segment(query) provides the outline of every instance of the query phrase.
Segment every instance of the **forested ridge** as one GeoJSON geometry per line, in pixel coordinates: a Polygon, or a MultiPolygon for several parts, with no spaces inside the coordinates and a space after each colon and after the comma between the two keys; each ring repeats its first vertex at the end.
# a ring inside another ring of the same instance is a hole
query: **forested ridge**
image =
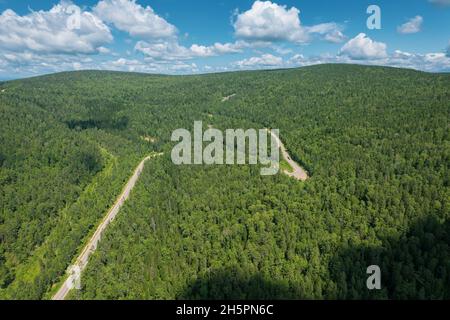
{"type": "Polygon", "coordinates": [[[0,137],[1,141],[0,158],[1,207],[0,222],[0,298],[48,298],[64,275],[65,270],[115,198],[137,163],[152,151],[165,152],[165,156],[150,161],[116,221],[110,225],[82,277],[82,290],[71,292],[74,299],[288,298],[375,299],[450,299],[450,220],[449,163],[450,75],[425,73],[400,69],[346,65],[322,65],[297,69],[230,73],[180,77],[92,71],[64,73],[0,84],[0,137]],[[308,170],[312,178],[303,183],[282,175],[261,177],[256,166],[174,166],[170,160],[171,132],[178,128],[190,128],[198,120],[218,128],[277,128],[292,157],[308,170]],[[382,269],[382,291],[369,291],[366,287],[366,268],[374,263],[382,269]]]}

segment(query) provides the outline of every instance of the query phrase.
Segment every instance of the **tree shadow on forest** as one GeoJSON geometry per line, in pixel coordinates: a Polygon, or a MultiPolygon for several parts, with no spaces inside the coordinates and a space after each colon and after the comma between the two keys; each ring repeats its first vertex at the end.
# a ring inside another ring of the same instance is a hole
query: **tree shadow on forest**
{"type": "Polygon", "coordinates": [[[393,299],[397,300],[408,299],[450,299],[450,219],[443,222],[434,217],[427,217],[412,224],[406,233],[397,238],[384,238],[382,247],[351,247],[340,250],[330,262],[329,269],[331,279],[335,283],[336,292],[332,295],[339,299],[393,299]],[[366,273],[367,267],[373,265],[378,265],[381,270],[381,290],[368,290],[366,280],[371,275],[366,273]]]}
{"type": "Polygon", "coordinates": [[[178,299],[207,300],[268,300],[272,299],[277,300],[285,300],[299,299],[303,296],[299,290],[282,283],[267,278],[260,274],[254,274],[241,271],[236,268],[229,268],[219,270],[211,271],[207,277],[200,278],[188,285],[178,299]]]}
{"type": "Polygon", "coordinates": [[[84,130],[94,128],[101,129],[105,129],[124,130],[128,127],[129,123],[129,118],[125,116],[115,117],[108,118],[110,117],[100,118],[94,118],[86,120],[71,120],[65,121],[66,125],[71,129],[84,130]]]}
{"type": "MultiPolygon", "coordinates": [[[[322,298],[327,299],[450,299],[450,220],[442,222],[433,217],[419,220],[410,227],[406,233],[397,238],[389,238],[382,240],[382,247],[364,247],[358,246],[343,248],[337,251],[329,262],[328,271],[328,276],[325,280],[319,276],[312,281],[320,281],[325,284],[322,288],[322,298]],[[381,290],[368,290],[366,280],[371,275],[366,273],[367,267],[372,265],[378,265],[381,270],[381,290]]],[[[309,299],[314,296],[318,297],[312,292],[305,292],[303,288],[294,285],[287,280],[282,282],[234,267],[212,271],[206,276],[199,278],[186,286],[178,299],[241,300],[276,300],[309,299]]]]}

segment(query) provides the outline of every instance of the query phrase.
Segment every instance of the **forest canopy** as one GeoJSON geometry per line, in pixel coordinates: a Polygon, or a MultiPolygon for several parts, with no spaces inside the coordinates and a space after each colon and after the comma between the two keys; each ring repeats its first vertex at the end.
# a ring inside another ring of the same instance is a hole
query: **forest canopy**
{"type": "Polygon", "coordinates": [[[286,298],[349,299],[450,299],[450,218],[449,163],[450,75],[426,73],[402,69],[348,65],[321,65],[297,69],[243,72],[189,76],[158,76],[128,73],[87,71],[64,73],[3,83],[0,100],[0,298],[33,299],[49,298],[65,275],[65,271],[115,199],[136,165],[152,151],[164,152],[164,156],[148,162],[138,183],[115,221],[110,225],[82,277],[82,290],[72,292],[73,299],[176,299],[223,298],[246,299],[286,298]],[[179,128],[192,129],[195,120],[222,130],[230,128],[277,128],[291,156],[312,176],[305,183],[282,175],[262,177],[258,166],[174,165],[170,159],[172,131],[179,128]],[[368,291],[366,268],[373,264],[381,266],[382,290],[368,291]]]}

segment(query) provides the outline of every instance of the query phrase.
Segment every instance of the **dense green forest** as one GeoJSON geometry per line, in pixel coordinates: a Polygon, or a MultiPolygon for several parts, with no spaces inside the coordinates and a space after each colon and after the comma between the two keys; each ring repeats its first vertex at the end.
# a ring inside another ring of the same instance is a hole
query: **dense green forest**
{"type": "Polygon", "coordinates": [[[166,76],[92,71],[64,73],[0,84],[0,202],[0,298],[35,299],[49,298],[64,276],[65,271],[105,213],[140,160],[152,151],[165,152],[164,156],[148,162],[139,182],[114,223],[110,225],[82,277],[82,289],[71,293],[72,299],[178,299],[219,298],[252,299],[278,298],[357,299],[450,299],[450,138],[450,75],[425,73],[401,69],[347,65],[322,65],[298,69],[244,72],[191,76],[166,76]],[[260,176],[258,166],[174,166],[170,160],[171,132],[178,128],[190,128],[198,120],[218,128],[279,128],[281,138],[292,156],[307,169],[312,177],[304,183],[283,175],[260,176]],[[382,290],[369,291],[366,287],[366,267],[379,264],[382,272],[382,290]],[[227,102],[221,99],[234,94],[227,102]]]}

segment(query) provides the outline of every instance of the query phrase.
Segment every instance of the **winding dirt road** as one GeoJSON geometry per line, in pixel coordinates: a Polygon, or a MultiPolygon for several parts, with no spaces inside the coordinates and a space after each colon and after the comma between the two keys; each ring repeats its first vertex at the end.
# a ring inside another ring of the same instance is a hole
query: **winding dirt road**
{"type": "Polygon", "coordinates": [[[223,97],[222,102],[224,102],[228,101],[232,98],[236,96],[236,94],[231,94],[233,95],[228,95],[230,96],[223,97]]]}
{"type": "Polygon", "coordinates": [[[144,168],[145,162],[162,154],[154,154],[156,155],[149,156],[142,160],[135,170],[134,173],[128,181],[112,208],[110,209],[105,217],[77,259],[74,265],[70,266],[67,271],[70,275],[64,282],[58,291],[53,297],[52,300],[64,300],[71,289],[74,288],[79,280],[81,273],[86,267],[90,256],[96,249],[103,233],[108,226],[116,217],[120,209],[128,198],[130,194],[141,174],[144,168]]]}
{"type": "Polygon", "coordinates": [[[298,180],[302,181],[306,181],[309,177],[306,171],[293,160],[292,159],[286,149],[284,145],[276,134],[269,130],[272,136],[276,141],[282,152],[283,157],[289,164],[293,170],[293,172],[289,172],[285,170],[284,169],[283,173],[298,180]]]}
{"type": "MultiPolygon", "coordinates": [[[[106,216],[86,245],[74,264],[68,268],[69,277],[64,282],[56,294],[51,298],[54,300],[64,300],[71,289],[75,287],[80,278],[81,272],[86,268],[90,256],[96,249],[103,233],[108,226],[116,217],[120,209],[128,198],[143,170],[146,161],[162,154],[157,154],[144,158],[137,167],[113,206],[108,212],[106,216]]],[[[296,179],[302,181],[306,181],[309,177],[306,171],[291,158],[284,145],[276,134],[269,130],[272,136],[276,141],[282,152],[283,157],[289,164],[293,170],[293,172],[283,171],[283,173],[296,179]]]]}

